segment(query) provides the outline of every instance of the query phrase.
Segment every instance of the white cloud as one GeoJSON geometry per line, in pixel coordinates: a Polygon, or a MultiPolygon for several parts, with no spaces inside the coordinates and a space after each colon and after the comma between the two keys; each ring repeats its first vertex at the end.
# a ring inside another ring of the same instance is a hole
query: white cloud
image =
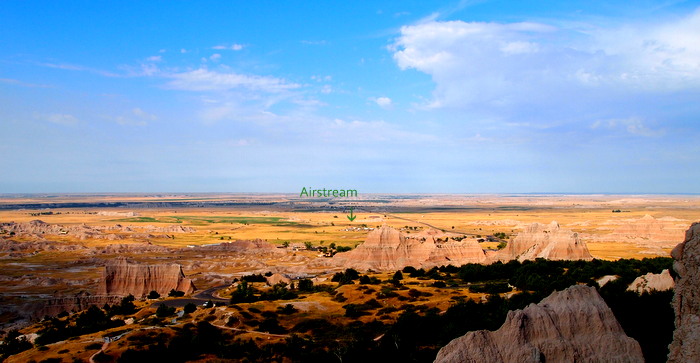
{"type": "Polygon", "coordinates": [[[225,45],[219,45],[212,47],[212,49],[219,50],[230,50],[239,51],[243,49],[244,47],[244,45],[240,44],[233,44],[229,46],[225,45]]]}
{"type": "Polygon", "coordinates": [[[326,84],[321,88],[321,92],[325,94],[329,94],[332,93],[333,90],[331,85],[326,84]]]}
{"type": "Polygon", "coordinates": [[[215,53],[216,54],[212,54],[209,58],[211,61],[216,62],[220,60],[221,58],[221,54],[215,53]]]}
{"type": "Polygon", "coordinates": [[[181,55],[182,54],[184,54],[188,52],[186,49],[182,48],[180,50],[181,55]]]}
{"type": "Polygon", "coordinates": [[[150,120],[156,120],[157,116],[153,114],[148,113],[144,111],[140,108],[135,108],[131,110],[133,115],[143,119],[150,120]]]}
{"type": "Polygon", "coordinates": [[[666,132],[662,129],[653,129],[646,125],[643,119],[636,117],[631,117],[624,119],[618,119],[598,120],[591,125],[591,129],[601,129],[616,130],[614,129],[623,130],[632,135],[648,137],[656,137],[663,136],[666,132]]]}
{"type": "Polygon", "coordinates": [[[378,105],[381,107],[386,108],[388,108],[392,106],[392,101],[390,98],[386,97],[380,97],[376,98],[372,98],[371,100],[372,100],[378,105]]]}
{"type": "Polygon", "coordinates": [[[146,60],[150,62],[158,62],[162,61],[162,56],[151,56],[146,59],[146,60]]]}
{"type": "Polygon", "coordinates": [[[75,125],[79,123],[79,119],[72,115],[66,114],[53,113],[51,114],[34,114],[35,118],[47,121],[52,123],[69,126],[75,125]]]}
{"type": "Polygon", "coordinates": [[[436,86],[432,98],[426,107],[480,107],[484,105],[500,107],[516,104],[541,104],[574,98],[591,89],[662,92],[700,87],[700,10],[680,20],[658,24],[625,25],[616,27],[578,28],[555,27],[542,23],[496,23],[430,20],[401,28],[400,35],[390,47],[395,61],[402,70],[414,69],[431,76],[436,86]]]}
{"type": "Polygon", "coordinates": [[[173,74],[169,77],[174,79],[167,84],[168,88],[175,89],[193,91],[220,91],[238,89],[245,89],[275,93],[298,88],[301,86],[294,83],[290,83],[283,79],[274,77],[253,75],[246,75],[235,73],[225,73],[212,71],[205,68],[201,68],[196,70],[173,74]]]}

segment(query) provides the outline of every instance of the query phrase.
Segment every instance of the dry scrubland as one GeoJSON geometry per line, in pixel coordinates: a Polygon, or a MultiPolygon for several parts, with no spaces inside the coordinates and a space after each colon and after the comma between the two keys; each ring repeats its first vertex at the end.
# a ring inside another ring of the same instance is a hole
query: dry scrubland
{"type": "MultiPolygon", "coordinates": [[[[39,203],[55,203],[49,208],[0,209],[0,223],[24,223],[39,219],[49,224],[70,227],[113,228],[96,237],[69,233],[41,236],[4,233],[0,237],[15,243],[43,241],[51,244],[84,246],[74,250],[0,251],[0,276],[3,280],[0,290],[5,308],[0,314],[0,322],[9,328],[17,317],[8,307],[22,307],[30,303],[87,291],[96,292],[104,264],[118,257],[128,257],[131,261],[147,263],[178,262],[200,290],[217,287],[214,297],[229,298],[234,288],[228,287],[233,279],[252,273],[279,272],[294,277],[316,278],[315,283],[334,285],[330,280],[334,273],[342,270],[319,252],[305,250],[305,242],[315,247],[342,246],[355,247],[364,241],[370,229],[388,225],[410,234],[430,227],[487,240],[489,236],[505,234],[505,241],[510,240],[531,223],[557,221],[562,227],[578,233],[594,258],[609,260],[667,256],[691,223],[700,219],[700,196],[642,196],[478,195],[389,196],[376,195],[334,200],[307,200],[285,195],[75,196],[0,197],[0,205],[35,206],[39,203]],[[290,247],[242,254],[208,253],[191,247],[234,241],[261,239],[279,246],[288,243],[290,247]],[[353,207],[358,218],[351,222],[346,217],[348,207],[353,207]],[[118,207],[110,205],[89,206],[95,202],[124,204],[118,207]],[[128,246],[152,246],[142,250],[129,250],[128,246]],[[186,231],[170,231],[172,225],[184,227],[186,231]],[[65,203],[85,203],[79,207],[65,203]],[[127,246],[119,249],[113,245],[127,246]]],[[[321,318],[339,322],[356,320],[345,316],[344,304],[364,302],[382,289],[374,285],[343,285],[333,293],[308,294],[292,303],[300,312],[279,319],[286,331],[304,319],[321,318]],[[335,298],[340,293],[346,300],[335,298]]],[[[443,311],[460,299],[483,300],[487,294],[469,292],[464,286],[450,289],[430,286],[430,281],[406,277],[402,285],[423,293],[410,296],[405,291],[381,301],[384,307],[400,307],[408,302],[418,305],[423,309],[436,308],[443,311]]],[[[83,336],[39,350],[35,348],[13,357],[9,361],[40,360],[44,357],[78,357],[86,360],[100,349],[96,344],[107,333],[119,334],[134,329],[126,326],[83,336]]],[[[255,327],[228,321],[237,312],[230,306],[196,312],[178,320],[176,324],[204,320],[218,326],[227,326],[229,333],[259,341],[282,341],[286,337],[259,333],[255,327]]],[[[266,301],[240,305],[255,311],[276,311],[285,301],[266,301]]],[[[402,312],[397,309],[378,316],[364,315],[356,319],[367,322],[379,318],[390,323],[402,312]]],[[[106,353],[118,353],[128,347],[127,340],[121,340],[108,346],[106,353]]],[[[390,280],[394,271],[370,274],[382,281],[390,280]]],[[[496,249],[500,242],[483,241],[483,249],[496,249]]],[[[138,313],[145,317],[156,312],[151,306],[138,313]]],[[[134,331],[131,335],[157,334],[150,330],[134,331]]],[[[171,328],[158,328],[158,334],[169,334],[171,328]]],[[[136,301],[138,307],[150,305],[149,301],[136,301]]],[[[267,288],[261,283],[253,283],[260,291],[267,288]]],[[[37,328],[28,327],[21,332],[30,333],[37,328]]],[[[264,319],[259,313],[251,313],[255,318],[264,319]]]]}

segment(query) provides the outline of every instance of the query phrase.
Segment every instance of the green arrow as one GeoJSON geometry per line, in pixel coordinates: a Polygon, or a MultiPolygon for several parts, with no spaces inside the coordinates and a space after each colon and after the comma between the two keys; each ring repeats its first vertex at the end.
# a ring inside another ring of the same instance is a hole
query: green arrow
{"type": "Polygon", "coordinates": [[[357,216],[353,215],[353,208],[351,208],[350,215],[347,216],[347,217],[350,221],[354,221],[357,216]]]}

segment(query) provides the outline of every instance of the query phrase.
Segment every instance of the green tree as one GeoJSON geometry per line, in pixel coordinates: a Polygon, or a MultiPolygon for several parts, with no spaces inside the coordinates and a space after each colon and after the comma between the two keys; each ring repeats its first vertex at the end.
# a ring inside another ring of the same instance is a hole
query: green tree
{"type": "Polygon", "coordinates": [[[173,307],[168,307],[167,305],[160,303],[156,311],[156,316],[160,318],[162,318],[170,316],[174,314],[175,312],[175,308],[173,307]]]}
{"type": "Polygon", "coordinates": [[[252,286],[249,286],[247,281],[243,280],[238,285],[235,290],[232,294],[230,301],[231,304],[253,302],[257,300],[256,296],[254,295],[256,291],[252,286]]]}
{"type": "Polygon", "coordinates": [[[312,292],[314,289],[314,285],[312,280],[308,279],[302,279],[298,281],[298,285],[297,288],[299,291],[308,292],[312,292]]]}
{"type": "Polygon", "coordinates": [[[188,314],[192,313],[196,311],[197,307],[196,305],[192,303],[189,303],[185,305],[183,309],[184,313],[188,314]]]}
{"type": "Polygon", "coordinates": [[[153,290],[148,294],[147,298],[150,299],[156,299],[160,298],[160,294],[157,291],[153,290]]]}

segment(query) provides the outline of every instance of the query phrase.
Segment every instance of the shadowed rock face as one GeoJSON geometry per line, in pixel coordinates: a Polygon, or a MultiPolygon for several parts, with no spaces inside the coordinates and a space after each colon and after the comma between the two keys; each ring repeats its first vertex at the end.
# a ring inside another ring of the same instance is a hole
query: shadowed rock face
{"type": "Polygon", "coordinates": [[[185,276],[180,265],[176,264],[163,264],[153,265],[130,263],[123,259],[121,259],[116,262],[105,266],[105,268],[98,292],[101,295],[107,295],[126,296],[131,294],[138,298],[144,297],[151,291],[156,291],[162,295],[169,293],[173,289],[184,292],[188,294],[192,293],[195,289],[193,282],[185,276]]]}
{"type": "Polygon", "coordinates": [[[586,245],[580,238],[577,233],[562,228],[554,221],[547,225],[538,223],[533,223],[520,233],[502,250],[497,255],[497,259],[503,261],[508,261],[516,259],[520,261],[529,260],[533,260],[537,258],[543,258],[551,260],[592,260],[593,258],[586,245]]]}
{"type": "Polygon", "coordinates": [[[644,362],[640,346],[637,341],[626,335],[610,309],[594,288],[585,286],[573,286],[565,290],[555,292],[537,304],[532,304],[522,310],[510,311],[503,325],[496,331],[474,331],[453,340],[439,351],[435,362],[644,362]]]}
{"type": "Polygon", "coordinates": [[[436,231],[429,231],[408,236],[393,228],[384,226],[369,233],[364,243],[352,251],[336,254],[333,259],[340,266],[362,269],[385,270],[396,270],[407,266],[422,267],[429,267],[453,264],[457,266],[468,263],[486,263],[486,256],[478,243],[474,241],[450,242],[439,242],[435,239],[436,231]]]}
{"type": "Polygon", "coordinates": [[[669,348],[669,357],[668,362],[700,362],[700,223],[693,223],[686,233],[684,242],[675,247],[671,253],[674,260],[674,269],[677,274],[675,281],[675,292],[673,301],[675,313],[675,328],[673,340],[669,348]]]}

